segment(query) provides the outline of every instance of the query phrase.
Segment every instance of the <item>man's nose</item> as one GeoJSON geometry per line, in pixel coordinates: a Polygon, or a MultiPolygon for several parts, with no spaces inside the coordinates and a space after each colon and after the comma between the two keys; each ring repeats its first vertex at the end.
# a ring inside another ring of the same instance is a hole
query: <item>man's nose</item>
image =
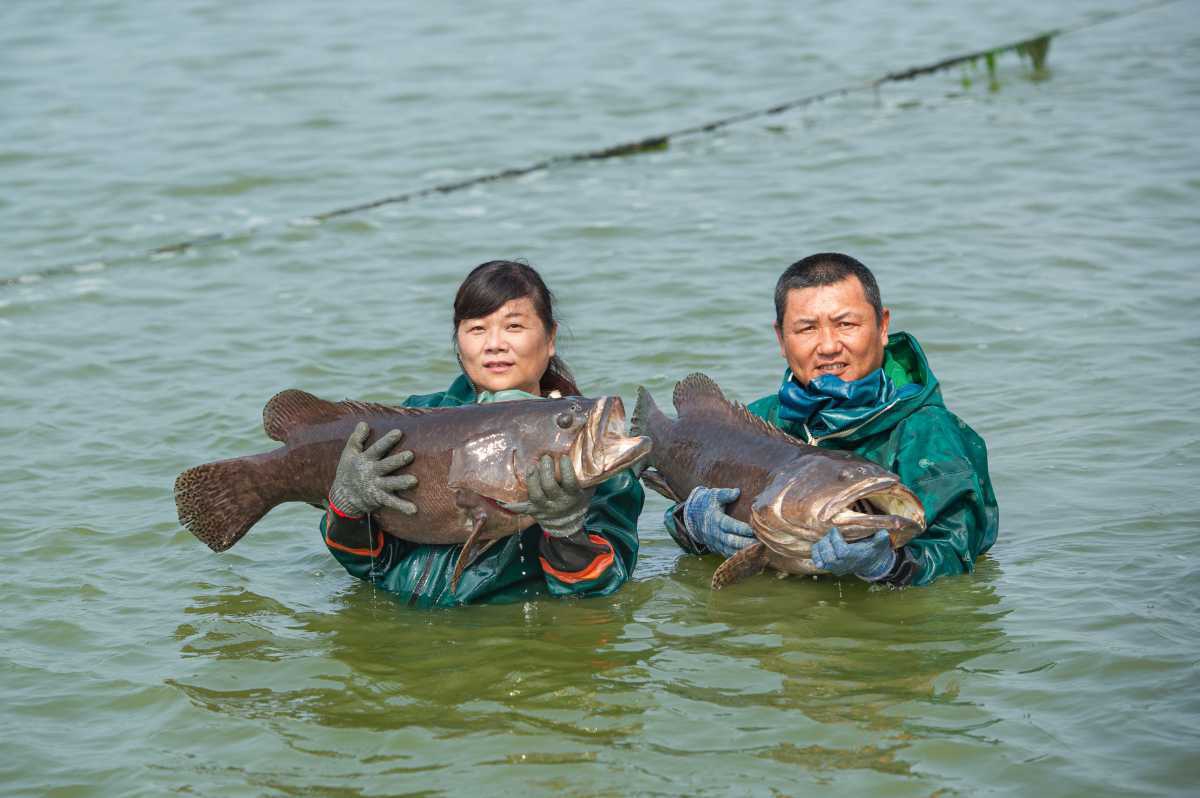
{"type": "Polygon", "coordinates": [[[818,352],[825,354],[835,354],[839,349],[840,345],[840,341],[834,333],[833,329],[828,327],[820,327],[818,331],[818,352]]]}

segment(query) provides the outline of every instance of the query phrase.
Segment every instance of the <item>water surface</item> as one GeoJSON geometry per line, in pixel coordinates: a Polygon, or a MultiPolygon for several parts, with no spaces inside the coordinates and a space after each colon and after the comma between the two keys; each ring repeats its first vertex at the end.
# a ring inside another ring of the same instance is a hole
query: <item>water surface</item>
{"type": "Polygon", "coordinates": [[[469,1],[437,6],[191,3],[159,8],[117,0],[92,5],[11,3],[0,16],[0,275],[22,279],[0,287],[0,461],[7,573],[0,588],[0,783],[10,795],[381,795],[385,794],[674,795],[1187,794],[1200,741],[1197,399],[1200,45],[1193,4],[1184,2],[1055,40],[1043,81],[1010,56],[999,60],[999,92],[955,70],[679,142],[659,153],[571,166],[312,226],[296,220],[332,208],[717,118],[1090,18],[1128,3],[833,4],[804,9],[785,3],[566,4],[511,9],[469,1]],[[666,395],[679,377],[702,369],[742,401],[773,391],[782,369],[770,329],[772,284],[787,263],[822,249],[848,251],[876,270],[896,325],[922,340],[951,407],[986,437],[1002,513],[999,542],[974,575],[902,591],[765,577],[711,594],[712,558],[681,558],[659,525],[665,502],[652,494],[640,523],[643,549],[633,581],[612,598],[415,613],[347,576],[321,546],[312,508],[279,508],[232,551],[216,556],[177,525],[171,491],[175,475],[196,463],[266,449],[259,410],[279,388],[384,401],[444,388],[456,373],[449,347],[450,297],[467,269],[489,258],[523,257],[539,267],[562,301],[563,353],[588,391],[666,395]],[[251,229],[256,235],[170,257],[124,257],[191,236],[251,229]]]}

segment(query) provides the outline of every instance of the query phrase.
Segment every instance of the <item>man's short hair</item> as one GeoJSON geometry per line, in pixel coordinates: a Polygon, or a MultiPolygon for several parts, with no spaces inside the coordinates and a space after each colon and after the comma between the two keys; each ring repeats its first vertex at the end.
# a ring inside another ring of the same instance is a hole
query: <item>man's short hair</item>
{"type": "Polygon", "coordinates": [[[865,297],[874,309],[877,324],[882,324],[883,308],[878,285],[871,271],[863,264],[850,256],[839,253],[818,253],[791,264],[779,278],[775,291],[776,327],[782,326],[789,291],[834,284],[852,276],[856,277],[862,286],[865,297]]]}

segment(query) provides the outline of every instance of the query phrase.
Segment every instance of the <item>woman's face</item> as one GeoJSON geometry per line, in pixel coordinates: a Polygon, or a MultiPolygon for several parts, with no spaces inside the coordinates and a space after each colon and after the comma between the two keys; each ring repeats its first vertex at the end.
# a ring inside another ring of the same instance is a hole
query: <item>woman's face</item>
{"type": "Polygon", "coordinates": [[[555,329],[548,333],[528,296],[508,302],[489,315],[481,318],[465,319],[459,323],[456,334],[459,353],[464,371],[479,391],[520,390],[540,396],[540,380],[555,352],[555,329]]]}

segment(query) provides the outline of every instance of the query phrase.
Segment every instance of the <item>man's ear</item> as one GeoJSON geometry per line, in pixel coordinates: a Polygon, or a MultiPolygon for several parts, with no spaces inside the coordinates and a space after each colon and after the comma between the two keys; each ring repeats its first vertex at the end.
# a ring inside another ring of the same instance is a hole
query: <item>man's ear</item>
{"type": "Polygon", "coordinates": [[[787,355],[784,346],[782,331],[778,322],[772,323],[772,328],[775,334],[779,348],[780,354],[786,361],[787,355]]]}
{"type": "Polygon", "coordinates": [[[890,309],[884,306],[882,309],[880,325],[881,345],[886,346],[888,339],[890,319],[890,309]]]}

